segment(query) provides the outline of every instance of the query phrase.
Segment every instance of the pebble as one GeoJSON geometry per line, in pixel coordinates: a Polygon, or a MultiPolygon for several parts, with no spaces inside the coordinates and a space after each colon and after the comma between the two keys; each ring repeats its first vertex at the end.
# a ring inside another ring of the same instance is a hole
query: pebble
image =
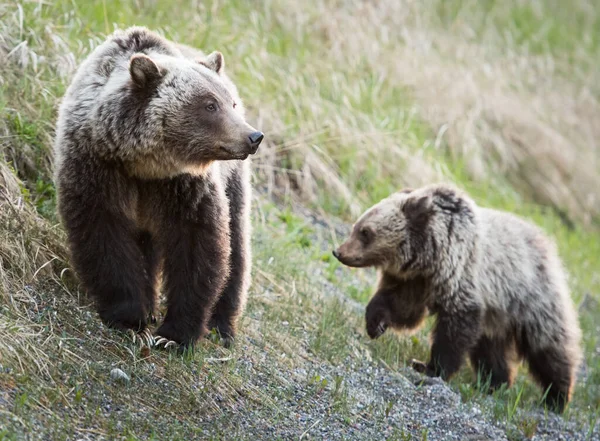
{"type": "Polygon", "coordinates": [[[113,368],[110,373],[110,376],[112,380],[128,383],[130,381],[130,377],[122,370],[118,368],[113,368]]]}

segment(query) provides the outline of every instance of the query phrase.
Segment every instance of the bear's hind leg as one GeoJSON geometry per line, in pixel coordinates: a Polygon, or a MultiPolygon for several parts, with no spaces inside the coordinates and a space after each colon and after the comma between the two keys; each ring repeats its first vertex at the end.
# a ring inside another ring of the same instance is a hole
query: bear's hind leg
{"type": "Polygon", "coordinates": [[[242,313],[245,305],[250,281],[251,262],[250,225],[249,221],[250,211],[250,188],[245,175],[246,170],[242,166],[234,171],[228,180],[226,191],[229,203],[230,219],[230,241],[231,249],[230,262],[231,272],[225,288],[214,309],[208,329],[215,329],[223,340],[224,346],[229,346],[235,337],[237,321],[242,313]]]}
{"type": "Polygon", "coordinates": [[[472,348],[469,355],[472,367],[477,374],[481,376],[481,380],[485,385],[489,380],[489,387],[490,391],[496,390],[504,384],[511,386],[513,382],[515,369],[514,364],[515,349],[513,339],[502,337],[489,338],[488,336],[482,335],[474,348],[472,348]]]}

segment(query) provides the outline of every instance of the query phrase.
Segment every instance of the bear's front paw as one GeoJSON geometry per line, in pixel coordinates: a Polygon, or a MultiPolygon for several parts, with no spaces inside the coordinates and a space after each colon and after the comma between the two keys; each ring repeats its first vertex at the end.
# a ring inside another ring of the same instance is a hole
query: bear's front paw
{"type": "Polygon", "coordinates": [[[99,315],[104,324],[111,328],[126,332],[130,329],[137,332],[141,332],[147,327],[147,317],[141,304],[131,301],[126,301],[119,304],[107,306],[103,306],[99,308],[99,315]]]}
{"type": "Polygon", "coordinates": [[[172,322],[164,322],[155,333],[155,346],[165,348],[174,347],[178,347],[183,350],[189,347],[193,347],[199,337],[206,334],[205,328],[201,327],[188,328],[179,323],[178,325],[172,322]]]}
{"type": "Polygon", "coordinates": [[[371,339],[375,339],[379,337],[384,334],[388,327],[388,321],[387,323],[386,315],[383,311],[379,310],[380,311],[367,311],[366,321],[366,325],[367,333],[371,339]]]}

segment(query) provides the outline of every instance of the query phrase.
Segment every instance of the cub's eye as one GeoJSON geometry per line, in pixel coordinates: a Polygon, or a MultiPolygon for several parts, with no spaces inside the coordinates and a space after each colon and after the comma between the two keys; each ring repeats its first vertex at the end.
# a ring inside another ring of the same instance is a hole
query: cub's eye
{"type": "Polygon", "coordinates": [[[372,231],[368,228],[365,227],[360,229],[359,234],[360,238],[363,243],[368,243],[372,238],[372,231]]]}
{"type": "Polygon", "coordinates": [[[216,104],[211,103],[206,106],[205,109],[210,112],[213,112],[217,110],[217,108],[216,104]]]}

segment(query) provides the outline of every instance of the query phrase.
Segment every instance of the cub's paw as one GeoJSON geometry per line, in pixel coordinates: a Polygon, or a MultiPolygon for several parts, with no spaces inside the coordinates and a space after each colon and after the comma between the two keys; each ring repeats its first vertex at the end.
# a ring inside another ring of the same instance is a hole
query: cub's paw
{"type": "Polygon", "coordinates": [[[410,362],[412,369],[421,374],[426,375],[412,382],[416,387],[426,386],[430,386],[444,382],[440,378],[432,375],[427,364],[419,360],[413,359],[410,362]]]}
{"type": "Polygon", "coordinates": [[[384,311],[380,310],[368,310],[366,316],[366,327],[367,333],[371,339],[375,339],[379,337],[384,334],[388,327],[387,315],[384,311]]]}
{"type": "Polygon", "coordinates": [[[413,359],[411,359],[410,363],[413,370],[414,370],[422,374],[426,374],[427,372],[427,364],[419,360],[413,359]]]}
{"type": "Polygon", "coordinates": [[[415,359],[412,359],[410,363],[413,370],[422,374],[426,376],[433,380],[432,381],[425,379],[426,380],[420,380],[420,384],[436,384],[438,381],[433,381],[438,379],[442,382],[441,374],[432,369],[431,365],[415,359]]]}

